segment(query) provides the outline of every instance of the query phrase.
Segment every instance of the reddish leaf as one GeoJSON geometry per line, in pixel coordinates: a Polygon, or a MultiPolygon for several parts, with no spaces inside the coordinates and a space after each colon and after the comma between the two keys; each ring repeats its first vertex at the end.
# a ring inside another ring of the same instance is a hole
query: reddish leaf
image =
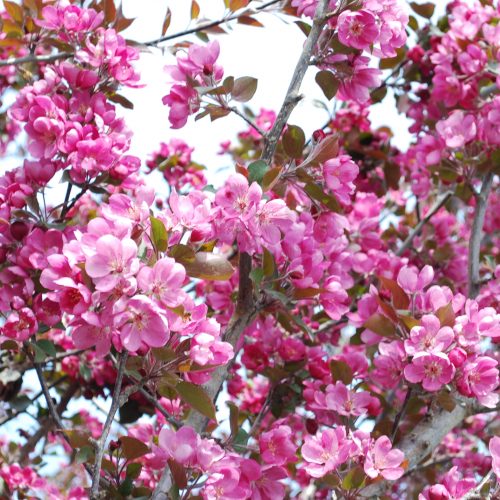
{"type": "Polygon", "coordinates": [[[210,281],[223,281],[227,280],[232,276],[234,269],[225,256],[206,252],[199,252],[195,254],[194,261],[190,261],[182,262],[189,276],[210,281]]]}
{"type": "Polygon", "coordinates": [[[175,483],[179,489],[183,489],[187,487],[187,477],[186,472],[183,466],[173,459],[169,459],[168,464],[173,477],[175,483]]]}
{"type": "Polygon", "coordinates": [[[363,326],[368,329],[381,336],[385,337],[392,338],[396,337],[396,328],[390,319],[378,313],[375,313],[365,322],[363,326]]]}
{"type": "Polygon", "coordinates": [[[330,100],[335,96],[339,88],[340,82],[334,75],[331,71],[324,70],[317,73],[315,79],[327,99],[330,100]]]}
{"type": "Polygon", "coordinates": [[[191,15],[191,19],[195,19],[198,18],[200,12],[200,8],[196,0],[192,0],[190,13],[191,15]]]}
{"type": "Polygon", "coordinates": [[[165,16],[162,27],[162,31],[161,32],[162,36],[165,35],[170,25],[171,21],[171,11],[169,7],[167,7],[166,15],[165,16]]]}
{"type": "Polygon", "coordinates": [[[129,460],[133,460],[147,454],[150,450],[148,446],[140,440],[129,436],[122,436],[119,440],[121,444],[121,447],[124,457],[129,460]]]}
{"type": "Polygon", "coordinates": [[[404,291],[398,284],[397,282],[391,279],[386,278],[382,276],[378,276],[379,280],[385,288],[389,290],[391,293],[393,303],[396,309],[407,310],[410,304],[410,300],[408,296],[404,291]]]}
{"type": "Polygon", "coordinates": [[[211,399],[202,387],[189,382],[182,381],[177,384],[175,388],[181,399],[194,409],[203,415],[215,421],[216,419],[215,407],[211,399]]]}
{"type": "Polygon", "coordinates": [[[231,94],[233,99],[239,102],[247,102],[252,98],[256,91],[257,87],[257,79],[253,77],[239,77],[234,82],[233,89],[231,94]]]}
{"type": "Polygon", "coordinates": [[[446,326],[453,327],[455,323],[455,314],[451,302],[437,310],[436,315],[439,319],[442,327],[446,326]]]}
{"type": "Polygon", "coordinates": [[[256,27],[263,27],[264,25],[251,16],[245,16],[239,16],[237,22],[241,24],[248,25],[256,27]]]}
{"type": "Polygon", "coordinates": [[[8,0],[4,0],[3,2],[5,9],[9,15],[17,24],[22,25],[23,23],[24,15],[23,8],[15,2],[8,0]]]}

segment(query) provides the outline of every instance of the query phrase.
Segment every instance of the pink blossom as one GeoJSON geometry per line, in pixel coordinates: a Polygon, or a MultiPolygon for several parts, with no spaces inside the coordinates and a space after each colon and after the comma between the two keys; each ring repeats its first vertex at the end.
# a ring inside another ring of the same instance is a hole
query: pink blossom
{"type": "Polygon", "coordinates": [[[349,310],[348,304],[349,302],[349,298],[347,293],[342,285],[336,276],[331,276],[326,281],[323,287],[326,291],[320,294],[320,301],[326,312],[331,319],[338,320],[349,310]]]}
{"type": "Polygon", "coordinates": [[[167,320],[162,311],[147,297],[143,295],[137,295],[127,301],[125,311],[118,314],[116,324],[121,326],[119,329],[122,342],[125,348],[131,352],[135,352],[144,344],[149,347],[161,347],[165,345],[169,337],[169,332],[167,320]]]}
{"type": "Polygon", "coordinates": [[[335,429],[327,429],[319,432],[314,436],[310,436],[306,435],[304,443],[301,450],[302,456],[306,463],[305,469],[310,476],[317,478],[322,477],[330,472],[346,461],[349,455],[349,446],[346,440],[346,433],[344,427],[339,427],[335,429]]]}
{"type": "Polygon", "coordinates": [[[500,437],[496,436],[490,439],[489,444],[489,450],[491,454],[492,458],[492,469],[494,473],[497,477],[497,480],[500,481],[500,437]]]}
{"type": "Polygon", "coordinates": [[[187,122],[188,116],[198,111],[200,106],[198,94],[195,90],[190,87],[183,85],[173,85],[169,93],[162,98],[163,104],[170,107],[168,118],[171,124],[171,128],[178,129],[183,127],[187,122]]]}
{"type": "Polygon", "coordinates": [[[356,178],[359,172],[359,168],[352,160],[350,156],[346,155],[342,155],[324,163],[323,168],[323,174],[328,187],[343,204],[350,204],[350,197],[349,195],[353,193],[355,188],[353,182],[356,178]]]}
{"type": "Polygon", "coordinates": [[[409,382],[416,383],[421,382],[424,389],[431,392],[439,390],[445,384],[449,383],[453,378],[455,371],[454,367],[447,356],[439,351],[433,354],[421,353],[415,355],[411,363],[404,370],[404,376],[409,382]]]}
{"type": "Polygon", "coordinates": [[[365,414],[368,408],[373,402],[373,397],[366,391],[351,391],[346,385],[339,381],[338,380],[334,386],[330,385],[326,388],[325,397],[325,402],[327,408],[335,411],[341,415],[346,416],[359,416],[365,414]]]}
{"type": "Polygon", "coordinates": [[[180,464],[186,466],[193,466],[196,462],[196,455],[200,440],[199,436],[193,428],[188,426],[184,426],[175,432],[167,427],[163,427],[160,432],[158,441],[160,448],[164,450],[168,456],[180,464]]]}
{"type": "Polygon", "coordinates": [[[362,104],[369,100],[369,89],[379,87],[381,80],[381,70],[369,67],[369,58],[364,56],[336,54],[328,57],[328,69],[333,70],[340,82],[339,91],[338,89],[337,97],[342,100],[352,100],[362,104]]]}
{"type": "Polygon", "coordinates": [[[423,291],[432,281],[434,277],[434,271],[430,265],[426,265],[419,272],[409,266],[405,266],[399,271],[397,279],[398,283],[404,291],[411,294],[423,291]]]}
{"type": "Polygon", "coordinates": [[[499,373],[497,368],[498,362],[493,358],[486,356],[481,356],[472,361],[467,361],[462,367],[457,382],[457,387],[460,393],[469,397],[476,397],[482,405],[490,408],[494,408],[500,397],[493,392],[497,387],[499,383],[499,373]]]}
{"type": "Polygon", "coordinates": [[[463,111],[458,110],[452,112],[446,120],[439,121],[436,125],[436,129],[449,148],[462,148],[468,143],[475,139],[477,130],[475,119],[472,114],[465,115],[463,111]]]}
{"type": "Polygon", "coordinates": [[[376,17],[368,10],[361,9],[357,11],[345,11],[340,14],[337,21],[338,31],[338,35],[340,42],[347,46],[363,50],[368,49],[375,41],[379,35],[379,28],[376,17]]]}
{"type": "Polygon", "coordinates": [[[96,283],[96,288],[100,291],[106,292],[112,290],[119,282],[123,278],[129,278],[139,270],[139,262],[137,258],[137,246],[135,242],[128,238],[120,240],[116,237],[112,235],[106,235],[101,237],[96,241],[95,248],[96,253],[88,258],[85,265],[86,272],[96,283]]]}
{"type": "Polygon", "coordinates": [[[365,473],[371,478],[375,478],[379,475],[388,480],[395,480],[403,476],[404,470],[401,465],[404,459],[404,453],[397,449],[392,449],[392,444],[390,440],[387,436],[380,436],[375,442],[366,455],[364,466],[365,473]]]}
{"type": "Polygon", "coordinates": [[[35,19],[35,23],[39,26],[56,31],[61,35],[61,31],[74,32],[86,32],[93,31],[101,24],[104,19],[104,12],[97,13],[94,9],[83,9],[75,5],[57,6],[47,5],[42,10],[42,19],[35,19]]]}
{"type": "Polygon", "coordinates": [[[185,293],[181,288],[184,282],[186,275],[184,267],[173,259],[169,257],[165,257],[158,260],[153,267],[143,266],[140,270],[137,276],[137,282],[139,287],[144,293],[149,294],[157,300],[169,307],[177,307],[184,301],[185,293]]]}
{"type": "Polygon", "coordinates": [[[267,464],[280,465],[296,461],[296,447],[293,441],[293,436],[291,428],[285,425],[281,425],[263,434],[259,437],[259,445],[262,458],[267,464]]]}
{"type": "Polygon", "coordinates": [[[454,339],[454,333],[450,326],[441,327],[439,319],[433,315],[425,315],[421,318],[420,325],[413,327],[410,332],[410,339],[405,340],[405,349],[407,354],[414,355],[420,352],[435,353],[444,351],[450,346],[454,339]]]}
{"type": "Polygon", "coordinates": [[[458,471],[458,467],[454,466],[442,477],[441,482],[427,487],[419,495],[418,500],[438,500],[455,499],[457,500],[463,498],[467,492],[476,486],[476,481],[471,477],[462,478],[458,471]]]}

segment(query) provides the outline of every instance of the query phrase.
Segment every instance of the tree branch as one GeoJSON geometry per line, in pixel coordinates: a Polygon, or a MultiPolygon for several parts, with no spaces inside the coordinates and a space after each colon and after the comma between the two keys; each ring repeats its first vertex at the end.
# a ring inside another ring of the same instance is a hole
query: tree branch
{"type": "MultiPolygon", "coordinates": [[[[193,34],[214,27],[224,24],[250,14],[255,13],[249,10],[245,10],[242,12],[225,17],[218,20],[208,22],[186,30],[170,35],[163,36],[157,39],[146,42],[142,45],[150,46],[154,46],[160,43],[191,34],[193,34]]],[[[282,1],[283,0],[272,0],[255,8],[257,12],[265,10],[266,8],[282,1]]]]}
{"type": "Polygon", "coordinates": [[[28,63],[49,63],[53,62],[57,60],[66,59],[74,56],[74,52],[61,52],[53,54],[39,55],[31,54],[27,56],[16,58],[9,58],[0,62],[0,67],[23,64],[28,63]]]}
{"type": "Polygon", "coordinates": [[[422,229],[430,220],[433,216],[448,200],[454,193],[451,191],[447,191],[439,197],[435,204],[431,207],[429,211],[426,215],[412,230],[406,239],[401,246],[396,252],[396,255],[399,256],[403,254],[411,245],[415,237],[420,233],[422,229]]]}
{"type": "MultiPolygon", "coordinates": [[[[265,137],[265,148],[260,158],[267,163],[271,164],[278,141],[292,111],[301,98],[299,91],[312,54],[326,20],[325,16],[328,6],[328,0],[320,0],[317,7],[312,27],[296,66],[282,106],[275,122],[270,132],[265,137]]],[[[250,255],[244,252],[240,254],[239,271],[239,281],[238,298],[236,310],[225,332],[224,340],[230,343],[235,349],[244,330],[251,323],[259,308],[254,302],[253,286],[250,276],[252,265],[252,260],[250,255]]],[[[231,367],[232,362],[227,365],[219,367],[213,372],[211,380],[203,387],[211,399],[215,401],[231,367]]],[[[166,500],[172,484],[171,474],[167,465],[152,495],[152,500],[166,500]]],[[[201,433],[206,426],[207,418],[192,410],[186,423],[201,433]]]]}
{"type": "Polygon", "coordinates": [[[488,198],[492,187],[494,175],[491,170],[484,177],[480,193],[476,197],[476,205],[469,243],[468,264],[468,296],[474,299],[479,293],[481,284],[480,279],[480,252],[482,233],[488,198]]]}
{"type": "MultiPolygon", "coordinates": [[[[404,452],[405,458],[408,463],[407,473],[410,473],[413,469],[417,467],[421,460],[434,450],[442,441],[448,432],[460,424],[468,414],[473,404],[472,400],[460,397],[456,397],[456,407],[450,412],[442,408],[431,409],[423,419],[398,443],[397,448],[404,452]]],[[[362,497],[375,498],[382,493],[387,486],[387,481],[381,481],[368,486],[361,492],[362,497]]]]}
{"type": "Polygon", "coordinates": [[[125,351],[119,355],[119,362],[117,376],[115,386],[113,391],[111,407],[105,422],[101,436],[97,443],[94,464],[92,472],[92,484],[90,492],[90,496],[91,500],[97,500],[99,497],[100,474],[105,445],[113,422],[114,417],[119,407],[120,394],[125,368],[127,357],[127,352],[125,351]]]}

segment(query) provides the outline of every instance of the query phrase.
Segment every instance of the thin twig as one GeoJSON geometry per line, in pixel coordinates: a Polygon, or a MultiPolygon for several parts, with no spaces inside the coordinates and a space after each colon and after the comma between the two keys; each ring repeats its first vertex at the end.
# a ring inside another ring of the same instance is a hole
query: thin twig
{"type": "Polygon", "coordinates": [[[481,494],[481,492],[482,488],[489,482],[494,471],[490,470],[484,477],[478,485],[467,493],[462,497],[462,500],[476,499],[478,498],[480,499],[485,497],[481,494]]]}
{"type": "MultiPolygon", "coordinates": [[[[17,417],[22,414],[26,413],[29,406],[23,410],[16,412],[0,421],[0,426],[1,426],[17,417]]],[[[62,383],[64,381],[69,377],[65,375],[48,385],[48,389],[51,389],[62,383]]],[[[30,400],[30,405],[32,404],[44,394],[42,389],[33,396],[30,400]]]]}
{"type": "Polygon", "coordinates": [[[182,423],[180,422],[171,415],[168,412],[158,401],[156,398],[143,388],[139,388],[139,392],[163,415],[169,423],[178,428],[182,427],[182,423]]]}
{"type": "Polygon", "coordinates": [[[401,408],[401,409],[396,416],[394,421],[392,430],[391,435],[391,440],[393,443],[401,420],[404,416],[406,412],[412,393],[412,389],[413,388],[409,387],[406,394],[405,399],[401,408]]]}
{"type": "Polygon", "coordinates": [[[480,286],[480,252],[483,226],[487,205],[488,198],[493,184],[494,175],[491,170],[484,177],[480,193],[476,197],[476,205],[469,243],[468,262],[468,297],[474,299],[479,294],[480,286]]]}
{"type": "Polygon", "coordinates": [[[49,63],[53,62],[57,60],[66,59],[75,55],[71,52],[59,52],[54,54],[40,55],[30,54],[30,55],[17,58],[10,58],[0,61],[0,67],[23,64],[28,63],[49,63]]]}
{"type": "Polygon", "coordinates": [[[435,204],[432,206],[426,215],[412,230],[400,248],[396,251],[396,255],[399,256],[403,254],[411,245],[415,237],[419,234],[422,229],[430,220],[433,216],[448,200],[454,193],[451,191],[447,191],[439,197],[435,204]]]}
{"type": "MultiPolygon", "coordinates": [[[[245,10],[242,12],[225,17],[218,20],[208,22],[186,30],[170,35],[163,36],[157,39],[146,42],[142,45],[150,46],[154,46],[160,43],[198,32],[227,23],[231,21],[255,13],[249,10],[245,10]]],[[[268,7],[283,1],[281,0],[272,0],[264,4],[255,8],[256,11],[263,11],[268,7]]]]}
{"type": "Polygon", "coordinates": [[[93,500],[98,500],[101,466],[106,442],[116,413],[119,407],[120,394],[125,368],[127,357],[127,351],[125,351],[119,355],[119,362],[115,386],[113,391],[111,407],[104,425],[101,436],[97,443],[95,458],[92,474],[92,484],[90,492],[90,498],[93,500]]]}
{"type": "Polygon", "coordinates": [[[247,124],[263,137],[267,136],[266,135],[266,132],[262,130],[259,126],[250,119],[243,113],[239,111],[236,107],[229,107],[230,111],[242,118],[247,124]]]}

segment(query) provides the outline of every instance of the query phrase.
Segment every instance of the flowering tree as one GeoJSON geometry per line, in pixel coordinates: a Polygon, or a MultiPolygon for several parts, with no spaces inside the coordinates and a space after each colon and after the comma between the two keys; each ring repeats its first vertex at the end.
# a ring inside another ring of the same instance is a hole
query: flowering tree
{"type": "Polygon", "coordinates": [[[500,447],[498,409],[500,197],[497,190],[500,161],[500,76],[500,10],[495,0],[451,1],[446,16],[435,20],[433,3],[408,4],[403,0],[221,0],[227,11],[222,19],[204,20],[196,0],[191,1],[192,28],[180,33],[169,32],[171,10],[167,11],[160,39],[134,44],[119,34],[132,23],[111,0],[73,1],[5,0],[0,19],[0,92],[13,103],[0,109],[0,148],[20,156],[19,168],[3,172],[0,181],[0,295],[1,493],[2,498],[138,498],[171,499],[390,498],[451,499],[499,496],[500,447]],[[146,84],[133,66],[143,47],[169,47],[176,55],[176,64],[166,68],[164,105],[168,107],[171,127],[178,130],[190,120],[217,120],[236,113],[245,129],[221,145],[232,171],[216,187],[207,184],[203,166],[192,159],[193,147],[176,138],[161,144],[141,169],[141,159],[128,154],[132,136],[120,113],[134,105],[119,92],[146,84]],[[226,76],[230,68],[220,67],[218,36],[236,22],[261,28],[269,11],[302,29],[304,40],[292,77],[282,104],[256,113],[249,105],[258,83],[254,76],[226,76]],[[309,137],[288,118],[302,97],[301,84],[307,70],[313,72],[331,117],[309,137]],[[411,120],[412,142],[404,152],[393,146],[391,128],[373,129],[368,115],[371,105],[386,99],[411,120]],[[161,172],[167,183],[154,189],[146,174],[161,172]],[[59,182],[67,188],[59,200],[51,188],[59,182]]]}

